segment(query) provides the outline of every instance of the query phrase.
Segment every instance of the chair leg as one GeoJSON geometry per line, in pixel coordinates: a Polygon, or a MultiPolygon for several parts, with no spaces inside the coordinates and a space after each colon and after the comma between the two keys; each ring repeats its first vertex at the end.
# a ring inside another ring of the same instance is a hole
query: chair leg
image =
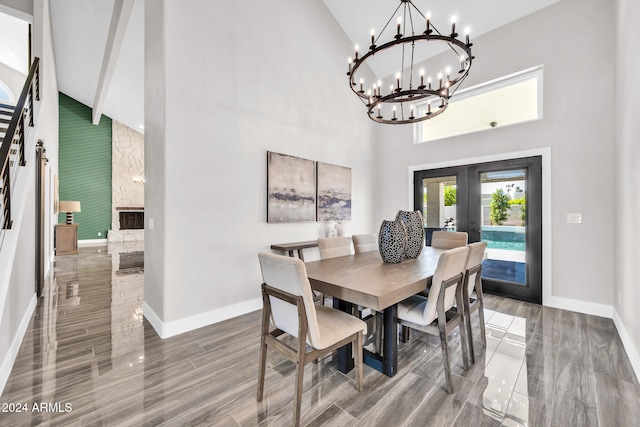
{"type": "Polygon", "coordinates": [[[362,391],[363,381],[363,335],[362,330],[356,334],[356,341],[353,348],[353,351],[355,362],[356,389],[359,391],[362,391]]]}
{"type": "Polygon", "coordinates": [[[374,321],[375,337],[375,351],[377,354],[381,354],[382,344],[383,329],[382,312],[376,312],[374,321]]]}
{"type": "Polygon", "coordinates": [[[471,316],[468,304],[467,302],[465,305],[465,318],[464,325],[466,329],[467,340],[468,344],[469,360],[472,364],[475,364],[475,356],[473,344],[473,337],[471,323],[471,316]]]}
{"type": "Polygon", "coordinates": [[[260,353],[258,382],[257,397],[257,401],[262,401],[263,397],[263,392],[264,386],[266,365],[267,351],[267,345],[265,340],[265,336],[269,333],[269,322],[268,315],[263,311],[263,318],[261,338],[260,347],[260,353]]]}
{"type": "Polygon", "coordinates": [[[302,397],[303,381],[303,377],[305,366],[305,355],[306,349],[305,345],[306,343],[304,339],[298,339],[298,353],[297,355],[298,359],[296,365],[296,378],[294,402],[294,406],[293,425],[297,427],[300,423],[301,405],[302,397]]]}
{"type": "Polygon", "coordinates": [[[463,364],[464,370],[469,370],[469,361],[472,357],[469,351],[469,340],[471,336],[468,332],[467,325],[467,318],[463,312],[461,321],[459,327],[461,337],[461,344],[463,356],[463,364]]]}
{"type": "Polygon", "coordinates": [[[400,341],[404,343],[408,342],[410,338],[410,328],[406,326],[403,325],[401,329],[401,332],[400,341]]]}
{"type": "Polygon", "coordinates": [[[258,380],[257,401],[262,401],[265,377],[266,361],[267,351],[267,347],[264,341],[264,338],[261,339],[260,350],[259,373],[258,380]]]}
{"type": "Polygon", "coordinates": [[[486,337],[485,326],[484,309],[484,305],[481,296],[478,300],[478,312],[480,327],[481,336],[483,348],[486,348],[486,337]]]}
{"type": "Polygon", "coordinates": [[[445,370],[446,389],[449,394],[453,394],[453,387],[451,373],[451,369],[449,359],[448,345],[447,334],[444,325],[439,325],[439,332],[441,344],[443,361],[444,366],[445,370]]]}

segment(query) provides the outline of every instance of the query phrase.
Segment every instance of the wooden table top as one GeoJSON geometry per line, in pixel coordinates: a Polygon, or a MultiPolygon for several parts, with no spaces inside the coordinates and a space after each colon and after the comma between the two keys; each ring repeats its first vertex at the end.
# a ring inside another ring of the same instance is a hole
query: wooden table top
{"type": "Polygon", "coordinates": [[[399,302],[425,289],[436,268],[439,257],[445,250],[425,247],[418,259],[407,259],[397,264],[387,264],[383,262],[378,251],[328,259],[306,263],[307,274],[313,289],[343,300],[379,311],[399,302]]]}

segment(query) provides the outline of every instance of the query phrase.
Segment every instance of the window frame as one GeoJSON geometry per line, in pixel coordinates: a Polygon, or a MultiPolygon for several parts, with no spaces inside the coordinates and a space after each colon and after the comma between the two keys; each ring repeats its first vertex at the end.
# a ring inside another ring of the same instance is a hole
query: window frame
{"type": "MultiPolygon", "coordinates": [[[[537,113],[535,118],[507,124],[505,127],[543,119],[543,65],[534,67],[488,81],[466,89],[461,90],[455,93],[450,102],[451,105],[469,98],[477,96],[507,87],[533,79],[537,80],[537,113]]],[[[447,138],[489,130],[493,128],[475,130],[458,133],[452,133],[444,137],[428,140],[424,140],[423,135],[423,129],[424,125],[430,123],[428,121],[418,122],[413,125],[414,144],[421,144],[436,141],[447,138]]],[[[427,102],[416,104],[417,114],[425,114],[427,102]]]]}

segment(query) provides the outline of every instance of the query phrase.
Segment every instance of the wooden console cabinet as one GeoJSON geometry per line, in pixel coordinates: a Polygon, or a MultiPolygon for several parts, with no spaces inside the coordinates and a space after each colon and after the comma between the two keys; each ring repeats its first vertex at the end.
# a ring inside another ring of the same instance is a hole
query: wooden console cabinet
{"type": "Polygon", "coordinates": [[[56,255],[78,254],[78,224],[57,224],[55,231],[55,243],[56,255]]]}

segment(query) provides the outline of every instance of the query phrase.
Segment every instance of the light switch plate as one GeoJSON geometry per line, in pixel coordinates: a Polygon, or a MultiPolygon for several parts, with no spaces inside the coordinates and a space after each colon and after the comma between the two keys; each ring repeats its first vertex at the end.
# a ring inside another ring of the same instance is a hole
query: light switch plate
{"type": "Polygon", "coordinates": [[[579,224],[582,222],[581,215],[580,213],[568,213],[567,216],[567,223],[572,224],[579,224]]]}

